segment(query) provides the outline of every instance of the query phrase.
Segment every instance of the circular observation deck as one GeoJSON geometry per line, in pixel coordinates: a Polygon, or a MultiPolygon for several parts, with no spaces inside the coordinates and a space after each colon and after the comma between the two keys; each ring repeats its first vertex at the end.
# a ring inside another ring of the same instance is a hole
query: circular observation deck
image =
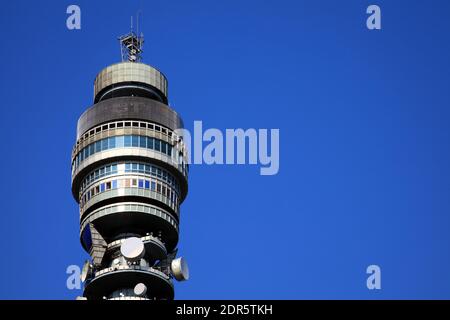
{"type": "Polygon", "coordinates": [[[166,77],[158,70],[153,67],[146,64],[133,62],[121,62],[107,67],[100,71],[96,77],[94,83],[94,101],[95,103],[112,98],[124,96],[138,96],[150,98],[161,102],[167,105],[168,97],[167,93],[168,85],[166,77]]]}
{"type": "Polygon", "coordinates": [[[174,288],[169,276],[162,272],[151,267],[146,267],[135,265],[129,266],[122,266],[106,268],[95,273],[95,277],[85,286],[84,295],[89,300],[98,300],[109,295],[116,290],[140,283],[144,284],[151,289],[150,293],[152,298],[161,299],[173,299],[174,295],[174,288]]]}
{"type": "Polygon", "coordinates": [[[175,249],[179,239],[178,228],[178,221],[173,215],[158,206],[136,202],[120,202],[101,207],[95,210],[90,213],[80,221],[80,238],[83,248],[87,251],[91,250],[89,240],[86,236],[89,224],[92,223],[105,240],[108,242],[119,234],[128,233],[132,233],[144,236],[148,233],[159,234],[168,253],[175,249]]]}

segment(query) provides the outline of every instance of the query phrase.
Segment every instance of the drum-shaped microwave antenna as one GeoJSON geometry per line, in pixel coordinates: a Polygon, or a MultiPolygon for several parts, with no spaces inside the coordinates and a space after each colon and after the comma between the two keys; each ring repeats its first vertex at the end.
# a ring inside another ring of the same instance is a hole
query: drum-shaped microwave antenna
{"type": "Polygon", "coordinates": [[[125,259],[131,262],[134,262],[139,260],[144,256],[145,252],[145,247],[143,241],[139,238],[135,237],[131,237],[126,239],[122,242],[120,249],[121,254],[125,257],[125,259]]]}
{"type": "Polygon", "coordinates": [[[171,270],[172,274],[176,280],[181,281],[185,281],[189,279],[189,269],[186,260],[182,257],[172,260],[171,265],[171,270]]]}

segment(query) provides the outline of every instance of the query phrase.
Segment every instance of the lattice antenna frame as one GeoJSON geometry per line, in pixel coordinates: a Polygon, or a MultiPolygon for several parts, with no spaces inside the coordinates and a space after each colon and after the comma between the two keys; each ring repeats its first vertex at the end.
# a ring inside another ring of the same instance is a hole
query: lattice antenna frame
{"type": "MultiPolygon", "coordinates": [[[[131,31],[127,34],[119,37],[118,39],[120,43],[121,49],[121,56],[122,62],[128,61],[131,62],[141,62],[142,58],[144,38],[143,33],[139,34],[139,29],[134,33],[133,26],[133,17],[131,17],[131,31]]],[[[139,27],[139,21],[136,22],[139,27]]],[[[138,14],[138,20],[139,20],[139,13],[138,14]]]]}

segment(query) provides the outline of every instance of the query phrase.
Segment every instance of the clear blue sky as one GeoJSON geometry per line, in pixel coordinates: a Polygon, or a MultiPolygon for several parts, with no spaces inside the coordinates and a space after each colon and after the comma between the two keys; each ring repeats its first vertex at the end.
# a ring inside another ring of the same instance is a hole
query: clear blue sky
{"type": "Polygon", "coordinates": [[[192,278],[189,282],[176,284],[177,299],[253,298],[257,299],[372,298],[450,298],[450,40],[450,1],[338,1],[332,0],[278,1],[76,1],[82,12],[82,30],[70,32],[65,26],[67,1],[15,1],[2,2],[0,9],[0,23],[2,34],[0,79],[2,152],[0,157],[2,173],[0,212],[1,251],[0,276],[0,298],[72,299],[81,292],[66,289],[66,266],[83,262],[86,257],[78,241],[78,208],[70,193],[70,155],[79,115],[92,104],[93,80],[98,70],[120,60],[117,36],[128,32],[130,16],[141,7],[144,13],[142,27],[146,37],[144,61],[159,68],[169,77],[171,103],[184,119],[187,128],[192,128],[194,120],[201,120],[207,128],[280,128],[280,173],[274,177],[260,176],[258,166],[191,166],[189,195],[182,207],[180,251],[189,261],[192,278]],[[365,268],[372,263],[382,267],[382,291],[367,291],[365,268]],[[366,7],[377,3],[382,9],[382,31],[370,31],[365,27],[366,7]]]}

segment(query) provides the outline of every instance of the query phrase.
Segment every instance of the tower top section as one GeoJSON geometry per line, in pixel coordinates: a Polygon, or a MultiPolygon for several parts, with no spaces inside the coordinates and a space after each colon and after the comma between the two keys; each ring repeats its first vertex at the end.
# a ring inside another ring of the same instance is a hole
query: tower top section
{"type": "Polygon", "coordinates": [[[94,103],[114,97],[129,96],[135,96],[146,97],[167,104],[168,100],[168,83],[166,78],[160,71],[153,67],[142,63],[135,63],[127,61],[114,64],[109,66],[100,71],[96,77],[94,83],[94,103]]]}
{"type": "Polygon", "coordinates": [[[141,62],[142,57],[144,38],[142,32],[140,35],[131,30],[131,32],[127,34],[120,37],[119,38],[120,43],[121,47],[121,54],[122,62],[141,62]]]}

